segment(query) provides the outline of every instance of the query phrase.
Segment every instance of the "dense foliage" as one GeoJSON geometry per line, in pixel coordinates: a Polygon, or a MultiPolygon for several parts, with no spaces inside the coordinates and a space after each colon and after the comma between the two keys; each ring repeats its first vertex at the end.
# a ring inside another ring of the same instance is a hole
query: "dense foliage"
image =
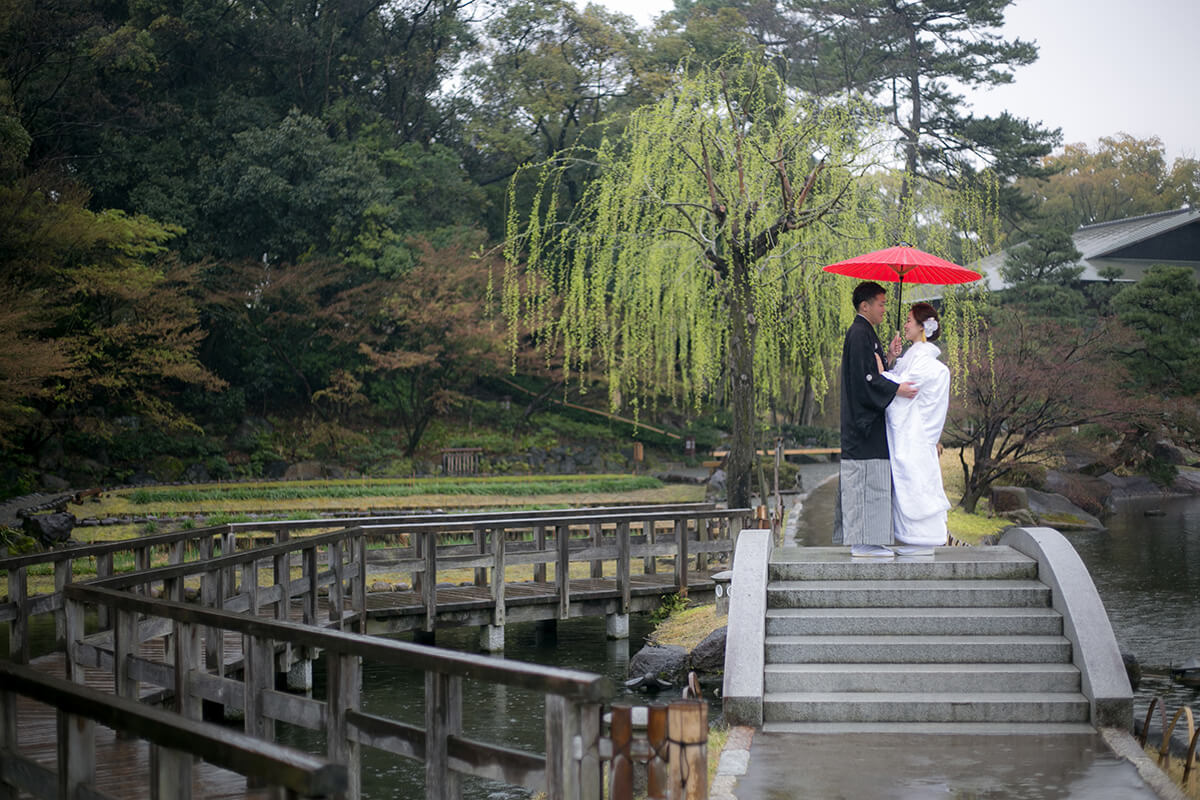
{"type": "MultiPolygon", "coordinates": [[[[434,462],[437,447],[485,444],[494,451],[652,435],[619,421],[538,420],[548,396],[609,397],[612,412],[714,444],[732,427],[810,429],[829,389],[851,283],[814,274],[822,262],[902,239],[965,262],[999,242],[1196,201],[1200,170],[1193,158],[1167,165],[1160,142],[1118,136],[1048,156],[1057,134],[1012,117],[979,119],[945,81],[982,86],[1006,81],[1037,49],[996,34],[1009,0],[904,3],[682,0],[650,30],[592,4],[466,0],[228,0],[6,0],[0,24],[0,494],[25,491],[56,477],[76,486],[133,479],[174,480],[266,474],[310,458],[369,473],[411,474],[434,462]],[[536,238],[556,244],[553,256],[541,256],[536,238]]],[[[1125,354],[1131,386],[1180,398],[1195,392],[1190,316],[1157,314],[1154,296],[1191,297],[1175,277],[1156,274],[1142,294],[1092,291],[1072,306],[1058,301],[1079,288],[1054,266],[1052,241],[1029,247],[1017,274],[1044,303],[1023,305],[1025,314],[1065,308],[1115,314],[1136,332],[1125,354]]],[[[981,319],[977,305],[947,300],[947,328],[969,330],[981,319]]],[[[965,381],[970,337],[948,345],[965,381]]]]}

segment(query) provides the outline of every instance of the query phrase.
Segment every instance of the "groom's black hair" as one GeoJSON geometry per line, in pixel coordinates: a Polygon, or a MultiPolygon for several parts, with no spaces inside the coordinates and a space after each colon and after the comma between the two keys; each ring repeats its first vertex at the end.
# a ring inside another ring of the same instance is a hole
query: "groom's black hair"
{"type": "Polygon", "coordinates": [[[866,281],[859,284],[854,290],[852,297],[852,301],[855,311],[858,311],[862,302],[871,300],[881,294],[886,294],[885,290],[879,283],[872,281],[866,281]]]}

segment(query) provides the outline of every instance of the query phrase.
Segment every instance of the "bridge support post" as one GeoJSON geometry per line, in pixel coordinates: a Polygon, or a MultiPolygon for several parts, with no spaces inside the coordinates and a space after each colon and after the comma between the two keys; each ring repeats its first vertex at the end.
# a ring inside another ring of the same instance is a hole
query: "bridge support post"
{"type": "Polygon", "coordinates": [[[311,692],[313,685],[313,661],[308,658],[300,658],[288,666],[286,682],[289,690],[311,692]]]}
{"type": "Polygon", "coordinates": [[[481,650],[490,653],[502,653],[505,645],[505,629],[503,625],[497,625],[488,624],[480,626],[479,632],[479,646],[481,650]]]}
{"type": "Polygon", "coordinates": [[[627,614],[610,614],[606,615],[606,635],[608,639],[628,639],[629,635],[629,615],[627,614]]]}

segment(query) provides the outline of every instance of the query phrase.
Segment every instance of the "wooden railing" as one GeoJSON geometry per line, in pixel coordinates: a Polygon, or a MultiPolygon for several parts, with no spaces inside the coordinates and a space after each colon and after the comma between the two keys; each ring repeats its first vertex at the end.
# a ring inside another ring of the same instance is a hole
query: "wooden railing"
{"type": "MultiPolygon", "coordinates": [[[[85,584],[66,586],[70,675],[85,667],[113,669],[118,695],[137,698],[144,682],[173,691],[175,711],[189,719],[198,719],[204,699],[243,710],[245,733],[272,742],[277,721],[326,732],[327,758],[348,768],[347,797],[359,797],[361,747],[370,747],[425,763],[426,798],[460,798],[460,776],[473,775],[545,791],[550,798],[599,800],[603,795],[603,762],[612,761],[623,770],[635,756],[646,760],[647,748],[633,748],[623,734],[618,742],[602,733],[602,707],[614,690],[608,678],[591,674],[502,660],[391,640],[232,613],[85,584]],[[464,678],[535,691],[545,696],[546,754],[540,755],[463,736],[462,682],[464,678]],[[424,727],[363,712],[360,707],[361,667],[366,663],[418,669],[425,672],[424,727]],[[327,694],[323,700],[274,690],[275,644],[285,641],[294,647],[322,653],[327,662],[327,694]],[[242,636],[246,658],[241,679],[212,671],[202,655],[204,638],[229,632],[242,636]],[[81,626],[88,606],[105,606],[117,623],[109,651],[101,637],[85,637],[81,626]],[[146,657],[147,643],[162,636],[169,640],[157,651],[166,654],[160,662],[146,657]]],[[[696,713],[678,713],[677,731],[668,730],[655,753],[684,797],[706,797],[706,781],[706,745],[696,734],[696,713]]]]}
{"type": "Polygon", "coordinates": [[[0,792],[0,796],[16,798],[18,790],[39,798],[106,797],[96,789],[97,764],[95,734],[96,722],[122,735],[143,739],[151,745],[148,780],[138,782],[150,785],[152,797],[186,800],[193,795],[193,757],[249,777],[257,787],[285,792],[292,797],[331,797],[345,792],[348,786],[347,766],[258,738],[46,675],[28,667],[0,660],[0,792]],[[20,731],[16,708],[18,695],[26,696],[57,709],[58,766],[56,772],[19,753],[20,731]]]}
{"type": "MultiPolygon", "coordinates": [[[[366,561],[388,561],[390,570],[409,573],[426,603],[425,629],[433,630],[437,606],[431,603],[438,571],[473,567],[478,585],[492,585],[494,596],[502,598],[507,565],[533,564],[534,580],[546,580],[547,564],[554,564],[562,618],[569,614],[570,562],[591,561],[591,577],[601,577],[605,560],[616,561],[622,608],[628,610],[631,560],[642,558],[644,572],[654,573],[658,557],[674,558],[676,590],[686,594],[686,567],[691,559],[702,570],[713,553],[731,553],[734,541],[750,511],[746,509],[721,510],[705,504],[437,515],[414,515],[236,523],[0,559],[0,571],[7,571],[8,601],[0,604],[0,621],[9,624],[9,658],[22,664],[29,660],[29,622],[35,615],[54,614],[56,649],[62,650],[65,639],[62,593],[79,562],[95,560],[95,578],[111,588],[134,588],[146,594],[161,592],[168,598],[183,599],[183,580],[199,579],[204,606],[242,611],[272,604],[284,609],[284,599],[302,601],[307,621],[315,623],[318,590],[334,591],[338,573],[356,584],[344,584],[337,598],[365,591],[366,569],[358,566],[366,561]],[[54,593],[31,597],[27,586],[30,569],[54,569],[54,593]],[[273,586],[258,588],[262,562],[269,562],[274,572],[273,586]],[[300,558],[304,575],[295,581],[288,577],[293,558],[300,558]],[[167,552],[168,566],[150,569],[155,553],[167,552]],[[135,570],[121,573],[114,570],[116,560],[125,559],[135,570]],[[334,532],[292,538],[300,532],[333,528],[334,532]],[[339,550],[339,542],[354,540],[354,552],[339,550]],[[364,551],[364,541],[393,546],[364,551]],[[468,544],[446,543],[456,538],[468,544]]],[[[355,597],[347,613],[362,614],[362,600],[355,597]]],[[[109,627],[102,608],[99,627],[109,627]]],[[[496,614],[503,619],[502,603],[496,614]]]]}

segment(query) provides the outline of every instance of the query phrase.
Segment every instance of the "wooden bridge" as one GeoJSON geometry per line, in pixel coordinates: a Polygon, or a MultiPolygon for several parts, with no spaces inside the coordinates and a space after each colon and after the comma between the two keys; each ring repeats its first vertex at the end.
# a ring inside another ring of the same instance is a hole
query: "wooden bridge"
{"type": "Polygon", "coordinates": [[[229,795],[229,769],[248,775],[235,794],[312,795],[359,796],[360,748],[367,746],[426,763],[426,797],[459,797],[459,775],[476,775],[546,790],[550,797],[600,797],[604,763],[612,762],[613,797],[623,796],[628,766],[641,759],[652,767],[652,784],[660,790],[705,770],[686,769],[683,761],[703,755],[696,720],[704,705],[689,703],[653,712],[650,739],[639,743],[614,723],[615,741],[602,733],[601,712],[613,689],[603,677],[482,657],[364,635],[372,631],[414,630],[429,635],[440,625],[479,624],[492,646],[509,619],[562,619],[589,613],[608,615],[610,635],[627,635],[627,613],[656,605],[663,593],[706,591],[708,559],[730,553],[747,512],[692,505],[583,510],[234,524],[0,560],[10,588],[0,619],[9,623],[10,656],[0,693],[0,798],[23,790],[37,796],[111,796],[112,772],[150,774],[141,780],[119,782],[123,796],[229,795]],[[547,754],[530,754],[462,737],[462,678],[533,688],[545,694],[547,754]],[[427,676],[425,728],[363,714],[358,707],[362,663],[368,661],[423,670],[427,676]],[[278,673],[301,674],[318,656],[326,659],[330,685],[324,701],[275,689],[278,673]],[[273,744],[276,721],[326,732],[327,751],[321,759],[273,744]],[[32,660],[33,671],[18,665],[30,661],[29,618],[36,614],[54,614],[57,650],[32,660]],[[201,721],[204,703],[239,712],[249,739],[221,736],[201,721]],[[367,575],[382,570],[410,574],[411,591],[368,594],[367,575]],[[132,734],[148,745],[99,754],[94,722],[117,729],[110,751],[132,734]],[[55,592],[35,597],[28,593],[29,570],[54,570],[55,592]],[[439,572],[473,570],[469,587],[438,585],[439,572]],[[79,565],[95,565],[96,578],[75,584],[73,574],[79,565]],[[148,721],[136,712],[164,702],[170,712],[148,721]],[[217,781],[206,767],[192,771],[192,754],[227,776],[217,781]],[[531,566],[531,581],[511,581],[514,568],[531,566]],[[60,710],[57,714],[31,711],[31,698],[60,710]],[[178,734],[181,724],[199,731],[194,740],[178,734]],[[664,558],[672,571],[656,571],[664,558]]]}

